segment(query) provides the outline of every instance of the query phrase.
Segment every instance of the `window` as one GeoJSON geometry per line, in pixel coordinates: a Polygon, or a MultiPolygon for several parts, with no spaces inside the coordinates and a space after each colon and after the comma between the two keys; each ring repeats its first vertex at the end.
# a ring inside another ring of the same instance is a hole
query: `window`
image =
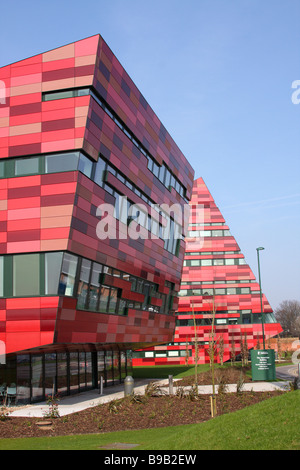
{"type": "Polygon", "coordinates": [[[217,259],[213,260],[213,265],[216,266],[220,266],[224,265],[224,260],[222,259],[217,259]]]}
{"type": "Polygon", "coordinates": [[[154,357],[154,352],[145,352],[145,357],[152,358],[154,357]]]}
{"type": "Polygon", "coordinates": [[[100,293],[100,278],[102,271],[103,266],[102,265],[97,263],[93,263],[91,278],[89,289],[89,299],[88,306],[89,310],[96,311],[98,307],[98,301],[100,293]]]}
{"type": "Polygon", "coordinates": [[[200,266],[201,262],[201,260],[190,260],[191,262],[191,264],[189,265],[193,266],[191,267],[200,266]]]}
{"type": "Polygon", "coordinates": [[[235,264],[235,260],[233,259],[226,259],[225,261],[225,265],[234,265],[235,264]]]}
{"type": "Polygon", "coordinates": [[[46,253],[45,256],[45,295],[57,295],[58,287],[58,283],[61,270],[62,260],[62,252],[56,252],[52,253],[46,253]]]}
{"type": "Polygon", "coordinates": [[[64,91],[52,93],[45,93],[43,96],[43,101],[50,101],[60,99],[68,98],[73,97],[73,91],[71,90],[69,91],[64,91]]]}
{"type": "Polygon", "coordinates": [[[212,236],[214,237],[218,237],[223,235],[223,231],[221,230],[213,230],[212,232],[212,236]]]}
{"type": "Polygon", "coordinates": [[[39,254],[28,254],[24,255],[15,255],[13,258],[13,295],[18,297],[29,296],[38,296],[40,293],[40,271],[39,254]]]}
{"type": "Polygon", "coordinates": [[[17,159],[15,161],[15,175],[18,176],[23,175],[38,174],[39,172],[39,159],[40,158],[36,157],[35,158],[17,159]]]}
{"type": "Polygon", "coordinates": [[[77,267],[78,258],[77,257],[67,253],[65,253],[63,258],[62,271],[59,284],[59,295],[73,296],[74,285],[77,267]]]}
{"type": "Polygon", "coordinates": [[[91,261],[84,259],[82,261],[80,275],[78,287],[78,300],[77,307],[82,309],[86,308],[88,290],[90,274],[91,265],[91,261]]]}
{"type": "Polygon", "coordinates": [[[110,295],[109,302],[108,313],[114,314],[116,312],[118,300],[118,289],[116,288],[111,287],[110,290],[110,295]]]}
{"type": "Polygon", "coordinates": [[[96,165],[95,172],[94,181],[100,186],[102,186],[104,179],[105,171],[106,167],[106,163],[100,156],[96,165]]]}
{"type": "Polygon", "coordinates": [[[101,289],[101,295],[99,305],[99,311],[102,312],[106,312],[107,310],[108,303],[109,299],[109,287],[107,286],[102,286],[101,289]]]}
{"type": "Polygon", "coordinates": [[[159,174],[159,167],[154,161],[153,164],[153,173],[157,178],[159,174]]]}
{"type": "Polygon", "coordinates": [[[81,153],[80,155],[78,167],[78,170],[84,174],[89,178],[91,178],[93,166],[93,162],[89,159],[83,154],[81,153]]]}
{"type": "Polygon", "coordinates": [[[241,294],[249,294],[250,292],[250,288],[241,288],[241,294]]]}
{"type": "Polygon", "coordinates": [[[171,180],[171,174],[169,170],[167,168],[166,172],[166,176],[165,185],[168,189],[169,188],[171,180]]]}
{"type": "Polygon", "coordinates": [[[164,183],[165,175],[166,171],[166,167],[163,165],[162,165],[159,170],[159,180],[160,180],[163,185],[164,183]]]}
{"type": "Polygon", "coordinates": [[[203,289],[203,296],[212,296],[214,294],[214,290],[212,289],[203,289]]]}
{"type": "Polygon", "coordinates": [[[91,93],[90,92],[89,88],[81,88],[83,89],[78,89],[66,90],[54,92],[47,92],[43,93],[42,97],[42,101],[50,101],[54,100],[63,99],[81,96],[89,95],[91,93]]]}
{"type": "Polygon", "coordinates": [[[218,295],[225,295],[226,293],[226,289],[217,289],[216,292],[218,295]]]}
{"type": "Polygon", "coordinates": [[[236,294],[236,288],[227,288],[227,293],[228,295],[232,295],[236,294]]]}
{"type": "Polygon", "coordinates": [[[201,263],[202,266],[212,266],[212,260],[202,260],[201,263]]]}
{"type": "Polygon", "coordinates": [[[46,173],[55,173],[68,171],[77,170],[79,157],[79,152],[74,152],[70,153],[50,155],[46,156],[46,173]]]}

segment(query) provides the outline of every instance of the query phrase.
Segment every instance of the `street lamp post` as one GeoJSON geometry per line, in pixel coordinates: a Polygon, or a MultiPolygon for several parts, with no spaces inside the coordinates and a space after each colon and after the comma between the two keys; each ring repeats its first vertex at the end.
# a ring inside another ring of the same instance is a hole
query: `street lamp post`
{"type": "Polygon", "coordinates": [[[275,353],[274,349],[270,349],[266,350],[265,347],[264,317],[262,295],[261,278],[260,271],[259,252],[265,249],[262,247],[257,247],[258,268],[259,278],[260,294],[262,325],[263,347],[263,351],[259,350],[258,351],[253,349],[251,352],[251,359],[252,379],[253,381],[260,380],[274,381],[276,379],[275,358],[275,353]]]}
{"type": "Polygon", "coordinates": [[[264,319],[263,308],[262,295],[261,278],[260,271],[260,267],[259,252],[264,249],[263,247],[259,247],[255,250],[257,250],[258,268],[259,279],[260,293],[261,312],[262,322],[262,328],[263,344],[263,348],[265,351],[265,342],[264,323],[264,319]]]}

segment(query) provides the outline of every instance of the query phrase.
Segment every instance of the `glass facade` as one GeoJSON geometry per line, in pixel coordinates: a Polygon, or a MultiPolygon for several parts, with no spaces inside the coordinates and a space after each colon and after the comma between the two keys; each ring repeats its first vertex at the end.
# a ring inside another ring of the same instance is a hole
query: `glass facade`
{"type": "Polygon", "coordinates": [[[131,352],[123,351],[103,350],[99,351],[75,351],[17,355],[13,358],[8,357],[5,365],[0,365],[0,389],[3,389],[2,400],[8,390],[11,394],[9,402],[19,405],[44,401],[48,395],[58,394],[62,396],[70,395],[100,387],[100,379],[103,378],[103,386],[107,387],[122,383],[127,375],[132,375],[132,365],[131,352]]]}

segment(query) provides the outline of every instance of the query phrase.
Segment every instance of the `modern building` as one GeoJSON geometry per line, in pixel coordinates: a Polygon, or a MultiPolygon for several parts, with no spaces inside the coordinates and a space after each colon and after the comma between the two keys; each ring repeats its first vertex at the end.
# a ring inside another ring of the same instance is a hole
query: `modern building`
{"type": "Polygon", "coordinates": [[[2,356],[0,371],[0,385],[3,393],[10,393],[19,403],[40,402],[49,393],[70,394],[97,387],[102,377],[105,385],[121,382],[131,369],[131,351],[144,346],[172,342],[185,247],[180,221],[159,209],[162,204],[183,206],[190,200],[194,174],[190,165],[145,99],[102,38],[97,35],[0,68],[1,97],[0,106],[0,341],[2,356]],[[138,204],[142,205],[140,212],[129,211],[138,204]]]}
{"type": "Polygon", "coordinates": [[[220,362],[220,344],[223,344],[224,353],[222,355],[224,362],[241,353],[243,343],[249,350],[258,346],[263,347],[263,329],[266,348],[270,338],[282,332],[280,324],[276,322],[272,309],[264,294],[263,299],[264,329],[262,325],[260,294],[260,287],[251,269],[247,263],[237,243],[202,178],[198,178],[194,183],[191,201],[191,210],[186,241],[186,247],[174,341],[168,345],[152,347],[142,351],[134,352],[133,365],[195,364],[195,339],[198,344],[198,363],[210,363],[209,344],[212,337],[212,324],[213,312],[215,316],[216,361],[220,362]],[[196,218],[196,212],[201,206],[203,210],[202,220],[196,218]]]}

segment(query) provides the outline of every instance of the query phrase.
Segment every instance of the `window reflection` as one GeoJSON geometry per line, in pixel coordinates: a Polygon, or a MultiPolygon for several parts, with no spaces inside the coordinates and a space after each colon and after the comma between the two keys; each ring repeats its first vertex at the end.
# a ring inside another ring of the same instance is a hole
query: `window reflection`
{"type": "Polygon", "coordinates": [[[59,295],[73,296],[73,292],[75,280],[77,265],[78,259],[76,256],[65,253],[63,259],[62,272],[60,277],[59,290],[59,295]]]}
{"type": "Polygon", "coordinates": [[[80,276],[78,287],[78,308],[80,308],[84,309],[86,306],[88,293],[88,289],[90,276],[91,261],[84,259],[82,260],[80,276]]]}

